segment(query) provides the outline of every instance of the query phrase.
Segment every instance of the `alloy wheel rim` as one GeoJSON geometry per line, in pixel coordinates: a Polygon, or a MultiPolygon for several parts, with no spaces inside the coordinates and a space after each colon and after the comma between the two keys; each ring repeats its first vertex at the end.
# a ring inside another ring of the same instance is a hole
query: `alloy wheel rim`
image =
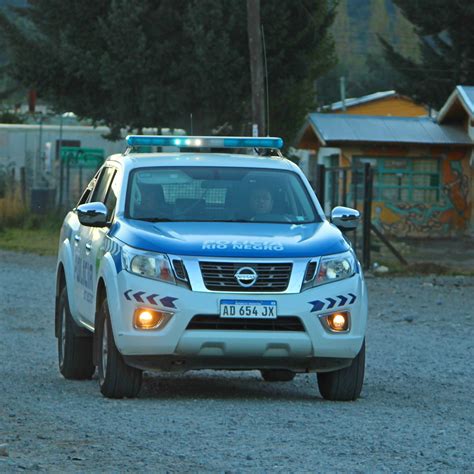
{"type": "Polygon", "coordinates": [[[102,341],[101,359],[102,363],[102,379],[105,379],[107,369],[108,347],[108,332],[107,323],[105,320],[104,323],[102,341]]]}
{"type": "Polygon", "coordinates": [[[62,309],[61,318],[61,332],[60,339],[61,337],[60,351],[59,358],[60,366],[63,366],[64,362],[65,351],[66,343],[66,313],[65,308],[62,309]]]}

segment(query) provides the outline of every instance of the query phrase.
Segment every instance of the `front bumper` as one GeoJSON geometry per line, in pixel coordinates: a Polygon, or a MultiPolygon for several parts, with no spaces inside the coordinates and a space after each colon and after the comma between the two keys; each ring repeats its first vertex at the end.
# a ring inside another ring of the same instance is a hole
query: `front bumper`
{"type": "Polygon", "coordinates": [[[345,280],[324,285],[295,294],[195,292],[183,287],[150,280],[122,271],[117,276],[118,295],[109,301],[112,326],[117,347],[131,365],[169,370],[196,368],[285,368],[281,365],[286,361],[285,367],[297,370],[324,370],[325,366],[345,366],[360,350],[365,334],[367,319],[367,297],[365,283],[359,273],[345,280]],[[298,331],[186,329],[194,315],[219,315],[220,299],[273,300],[277,302],[278,316],[296,316],[301,320],[304,330],[298,331]],[[142,331],[133,328],[132,317],[136,307],[146,307],[175,313],[167,325],[160,330],[142,331]],[[328,333],[319,320],[319,316],[333,310],[351,311],[351,330],[346,333],[328,333]],[[324,358],[333,360],[320,365],[324,358]],[[344,298],[351,293],[355,298],[344,298]],[[333,299],[338,303],[334,307],[333,299]]]}
{"type": "Polygon", "coordinates": [[[127,364],[140,369],[154,369],[168,371],[168,372],[198,369],[231,370],[252,370],[279,369],[290,370],[296,372],[307,372],[311,371],[326,372],[337,370],[347,367],[352,363],[352,359],[344,358],[335,358],[309,357],[301,358],[257,357],[238,357],[188,356],[176,355],[172,356],[162,355],[156,356],[123,356],[127,364]]]}

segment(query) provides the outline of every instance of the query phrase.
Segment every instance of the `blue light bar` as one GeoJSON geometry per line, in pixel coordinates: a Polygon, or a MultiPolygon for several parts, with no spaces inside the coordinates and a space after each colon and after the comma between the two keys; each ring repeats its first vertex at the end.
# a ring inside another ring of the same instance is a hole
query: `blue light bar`
{"type": "Polygon", "coordinates": [[[183,148],[189,147],[194,148],[262,148],[281,149],[283,146],[283,139],[276,137],[224,137],[202,136],[184,136],[140,135],[130,135],[126,137],[127,146],[157,146],[162,147],[169,146],[183,148]]]}

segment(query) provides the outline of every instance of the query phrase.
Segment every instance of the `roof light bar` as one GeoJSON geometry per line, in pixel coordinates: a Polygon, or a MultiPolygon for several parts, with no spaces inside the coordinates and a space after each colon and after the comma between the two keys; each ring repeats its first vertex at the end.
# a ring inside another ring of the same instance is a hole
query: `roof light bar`
{"type": "Polygon", "coordinates": [[[149,135],[130,135],[125,138],[129,147],[138,146],[171,146],[183,148],[189,147],[224,148],[262,148],[281,149],[283,146],[283,139],[276,137],[225,137],[203,136],[161,136],[149,135]]]}

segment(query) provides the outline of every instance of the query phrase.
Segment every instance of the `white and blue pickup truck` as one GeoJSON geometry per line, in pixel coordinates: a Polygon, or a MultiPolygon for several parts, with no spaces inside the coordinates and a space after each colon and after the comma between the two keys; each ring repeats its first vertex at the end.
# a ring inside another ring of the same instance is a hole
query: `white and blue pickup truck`
{"type": "Polygon", "coordinates": [[[61,230],[57,267],[55,326],[60,373],[67,379],[91,379],[97,367],[101,393],[110,398],[135,397],[140,391],[143,370],[182,371],[198,369],[259,370],[265,381],[291,381],[297,373],[316,372],[320,394],[328,400],[354,400],[359,397],[364,379],[367,294],[361,267],[342,230],[354,229],[359,219],[358,211],[342,207],[334,208],[328,221],[307,179],[298,167],[280,154],[281,138],[142,136],[127,136],[127,151],[109,157],[89,184],[75,208],[67,214],[61,230]],[[231,149],[244,149],[248,154],[231,153],[231,149]]]}

